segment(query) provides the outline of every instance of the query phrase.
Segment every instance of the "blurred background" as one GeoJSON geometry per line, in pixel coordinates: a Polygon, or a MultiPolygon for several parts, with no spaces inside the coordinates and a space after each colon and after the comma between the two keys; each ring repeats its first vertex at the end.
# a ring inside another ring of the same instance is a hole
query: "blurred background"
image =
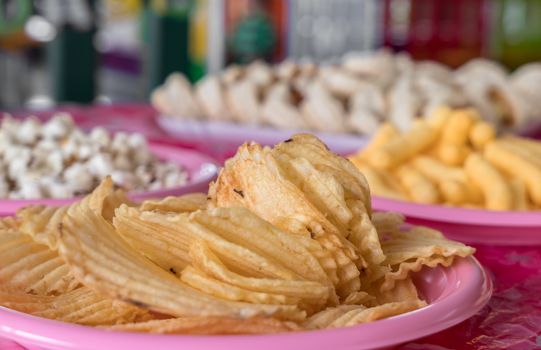
{"type": "Polygon", "coordinates": [[[173,70],[183,72],[193,83],[206,74],[219,71],[231,63],[247,63],[259,58],[274,63],[288,58],[301,62],[333,63],[347,52],[387,47],[396,52],[405,51],[416,59],[431,59],[456,67],[474,57],[485,57],[497,60],[512,70],[524,63],[541,59],[541,0],[239,0],[0,0],[0,108],[26,107],[47,108],[60,102],[87,103],[98,102],[147,101],[151,90],[162,83],[173,70]]]}

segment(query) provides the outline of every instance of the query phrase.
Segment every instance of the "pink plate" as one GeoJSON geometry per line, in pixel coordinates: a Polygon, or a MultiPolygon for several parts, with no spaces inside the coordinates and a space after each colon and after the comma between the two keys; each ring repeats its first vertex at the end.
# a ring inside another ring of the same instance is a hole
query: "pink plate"
{"type": "Polygon", "coordinates": [[[281,130],[267,126],[245,125],[229,122],[206,121],[181,119],[165,116],[158,116],[157,121],[158,125],[165,131],[171,135],[186,141],[190,141],[196,143],[203,141],[207,143],[211,141],[219,144],[228,149],[223,152],[233,152],[243,143],[247,141],[254,141],[264,145],[274,145],[283,141],[294,134],[304,132],[313,133],[324,141],[333,152],[344,155],[351,154],[356,152],[367,144],[368,138],[364,136],[342,133],[335,133],[317,132],[306,130],[281,130]]]}
{"type": "Polygon", "coordinates": [[[291,333],[271,335],[231,336],[207,336],[155,335],[114,332],[38,318],[0,307],[0,336],[16,341],[30,349],[71,350],[127,349],[134,350],[163,349],[202,350],[296,350],[300,349],[323,350],[353,350],[390,348],[443,330],[461,322],[476,314],[489,301],[492,291],[492,282],[476,259],[472,257],[464,259],[459,259],[450,267],[426,268],[414,275],[414,281],[423,297],[430,303],[427,307],[391,318],[347,328],[319,331],[291,333]]]}
{"type": "MultiPolygon", "coordinates": [[[[189,177],[188,182],[186,185],[160,190],[131,193],[130,198],[137,200],[152,198],[160,198],[172,195],[179,195],[196,192],[206,192],[208,189],[208,184],[216,178],[218,168],[213,159],[200,152],[164,145],[150,144],[151,150],[158,158],[171,161],[182,165],[188,171],[189,177]]],[[[5,216],[14,214],[18,209],[29,205],[43,204],[44,205],[57,206],[69,204],[78,199],[78,197],[73,198],[59,199],[14,200],[0,199],[0,216],[5,216]]]]}
{"type": "Polygon", "coordinates": [[[449,207],[438,205],[427,205],[378,197],[372,197],[372,203],[374,210],[399,212],[406,216],[409,224],[428,226],[444,232],[447,237],[467,243],[507,245],[541,245],[541,212],[511,211],[494,211],[475,209],[467,209],[455,207],[449,207]]]}

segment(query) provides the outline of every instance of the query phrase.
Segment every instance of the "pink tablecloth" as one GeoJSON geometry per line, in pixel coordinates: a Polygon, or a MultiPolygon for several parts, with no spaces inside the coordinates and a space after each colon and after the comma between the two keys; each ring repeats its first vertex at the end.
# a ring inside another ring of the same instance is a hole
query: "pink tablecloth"
{"type": "MultiPolygon", "coordinates": [[[[479,313],[470,319],[450,329],[403,346],[399,349],[406,350],[429,349],[436,350],[455,349],[490,350],[510,349],[518,350],[541,349],[541,247],[500,247],[478,246],[476,256],[484,266],[490,270],[494,279],[495,293],[488,305],[479,313]]],[[[172,139],[159,129],[154,121],[155,111],[146,105],[118,105],[116,106],[96,106],[89,108],[70,107],[61,109],[72,113],[79,124],[85,127],[91,127],[95,125],[103,125],[113,130],[125,130],[145,133],[149,138],[166,143],[173,143],[187,147],[196,147],[177,140],[172,139]]],[[[21,350],[15,344],[0,340],[0,350],[21,350]]],[[[216,151],[221,148],[209,143],[207,151],[217,158],[227,153],[216,151]]],[[[200,144],[197,148],[202,149],[200,144]]]]}

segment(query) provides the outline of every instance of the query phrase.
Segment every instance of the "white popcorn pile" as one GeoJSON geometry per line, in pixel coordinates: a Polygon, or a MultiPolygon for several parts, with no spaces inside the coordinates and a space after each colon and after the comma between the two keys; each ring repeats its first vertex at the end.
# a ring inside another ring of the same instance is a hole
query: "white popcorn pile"
{"type": "Polygon", "coordinates": [[[122,132],[111,134],[103,128],[97,126],[88,134],[77,128],[69,115],[60,112],[44,124],[34,118],[18,120],[6,115],[2,120],[0,130],[0,198],[19,199],[66,198],[90,193],[105,176],[110,175],[116,185],[128,191],[139,191],[163,189],[186,184],[188,177],[187,172],[178,164],[162,161],[152,154],[144,137],[138,133],[129,134],[122,132]]]}

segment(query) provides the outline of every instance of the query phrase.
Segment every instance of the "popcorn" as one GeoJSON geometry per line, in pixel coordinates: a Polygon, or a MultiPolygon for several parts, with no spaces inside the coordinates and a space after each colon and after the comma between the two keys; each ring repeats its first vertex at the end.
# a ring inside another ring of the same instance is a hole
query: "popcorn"
{"type": "Polygon", "coordinates": [[[65,198],[87,194],[106,176],[111,175],[114,183],[128,191],[147,191],[182,185],[187,182],[187,173],[177,164],[160,161],[151,153],[144,135],[119,132],[113,135],[101,127],[94,128],[87,134],[76,128],[72,119],[67,114],[59,113],[45,123],[33,118],[20,121],[7,116],[0,122],[0,198],[21,199],[56,198],[65,198]]]}

